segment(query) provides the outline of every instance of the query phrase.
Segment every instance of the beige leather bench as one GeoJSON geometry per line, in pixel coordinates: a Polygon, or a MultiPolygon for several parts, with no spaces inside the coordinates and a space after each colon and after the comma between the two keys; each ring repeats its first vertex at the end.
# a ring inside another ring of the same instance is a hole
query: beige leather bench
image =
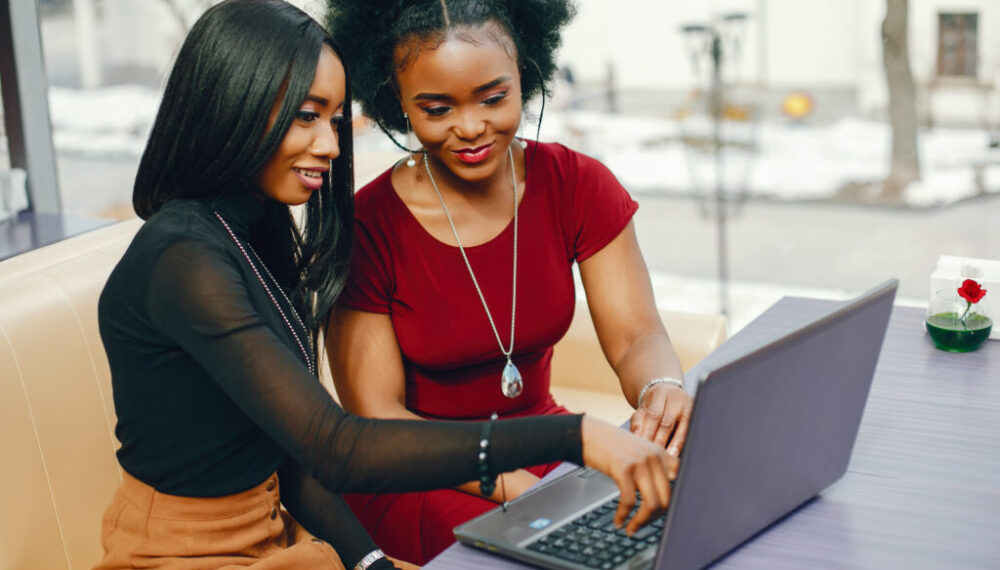
{"type": "MultiPolygon", "coordinates": [[[[113,225],[0,262],[0,455],[4,462],[0,484],[0,503],[4,508],[0,522],[0,570],[89,569],[103,554],[99,541],[100,518],[121,478],[114,452],[119,446],[113,432],[115,422],[109,371],[97,327],[97,300],[106,278],[142,223],[138,219],[113,225]]],[[[620,423],[631,412],[597,344],[585,307],[580,307],[570,332],[556,349],[553,384],[557,400],[577,411],[586,411],[620,423]]],[[[726,331],[720,317],[662,313],[686,369],[723,340],[726,331]]]]}
{"type": "MultiPolygon", "coordinates": [[[[585,412],[615,424],[622,424],[634,411],[625,399],[616,375],[604,356],[599,344],[586,302],[581,299],[577,305],[569,331],[555,347],[552,364],[551,390],[556,401],[572,411],[585,412]]],[[[660,315],[685,372],[723,342],[727,335],[725,318],[720,315],[687,313],[660,309],[660,315]]]]}
{"type": "Polygon", "coordinates": [[[0,499],[5,511],[0,519],[0,569],[87,569],[98,561],[102,553],[99,538],[100,518],[121,478],[114,454],[117,444],[113,431],[115,420],[110,389],[110,374],[97,328],[97,299],[107,277],[142,222],[132,221],[109,226],[0,262],[0,434],[0,457],[5,458],[0,499]]]}

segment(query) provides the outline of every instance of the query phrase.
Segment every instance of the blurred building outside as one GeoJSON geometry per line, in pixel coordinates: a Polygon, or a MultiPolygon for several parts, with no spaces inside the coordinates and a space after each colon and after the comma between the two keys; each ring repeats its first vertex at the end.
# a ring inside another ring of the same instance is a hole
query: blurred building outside
{"type": "MultiPolygon", "coordinates": [[[[918,303],[929,297],[929,277],[939,254],[997,258],[1000,238],[1000,171],[1000,134],[1000,4],[994,0],[909,0],[909,61],[916,87],[922,180],[907,186],[899,203],[879,203],[872,191],[888,175],[891,132],[886,119],[888,102],[880,28],[886,9],[886,0],[720,0],[695,3],[657,0],[578,0],[578,15],[566,30],[559,60],[564,67],[546,106],[538,137],[563,143],[603,160],[641,203],[636,224],[661,305],[700,312],[718,311],[714,232],[700,205],[717,180],[709,150],[703,144],[712,120],[705,107],[711,69],[696,63],[681,27],[731,14],[745,15],[725,68],[723,187],[746,203],[730,218],[732,328],[737,328],[784,293],[844,297],[890,276],[901,277],[901,296],[918,303]],[[801,97],[791,103],[807,112],[789,115],[789,94],[801,97]]],[[[64,209],[80,215],[131,217],[130,194],[135,170],[173,56],[188,28],[212,0],[39,0],[54,138],[64,209]]],[[[359,187],[401,156],[384,135],[361,120],[357,122],[356,160],[359,187]]],[[[321,20],[322,0],[293,1],[321,20]]],[[[538,120],[527,121],[523,135],[534,139],[538,120]]],[[[0,153],[0,171],[6,166],[6,150],[0,153]]],[[[537,120],[539,101],[530,106],[537,120]]]]}

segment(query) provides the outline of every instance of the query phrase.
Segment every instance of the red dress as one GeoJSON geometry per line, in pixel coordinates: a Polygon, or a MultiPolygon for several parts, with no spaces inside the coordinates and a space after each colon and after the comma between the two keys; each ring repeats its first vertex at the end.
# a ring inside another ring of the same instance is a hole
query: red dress
{"type": "MultiPolygon", "coordinates": [[[[427,418],[483,420],[496,411],[501,417],[569,413],[553,401],[549,388],[552,347],[567,332],[576,302],[572,266],[601,250],[623,230],[638,207],[611,172],[597,161],[558,144],[528,143],[526,186],[519,208],[517,308],[513,361],[523,376],[524,387],[521,396],[509,400],[500,391],[501,372],[506,363],[458,248],[441,242],[425,230],[394,191],[389,170],[356,193],[356,240],[349,281],[339,302],[352,309],[390,315],[401,352],[405,371],[406,405],[414,413],[427,418]]],[[[454,541],[451,528],[494,507],[496,503],[452,489],[427,492],[379,495],[348,495],[348,502],[380,546],[391,555],[422,565],[454,541]]],[[[505,346],[510,340],[513,228],[512,222],[491,241],[465,249],[505,346]]],[[[548,465],[528,469],[540,477],[555,467],[548,465]]]]}

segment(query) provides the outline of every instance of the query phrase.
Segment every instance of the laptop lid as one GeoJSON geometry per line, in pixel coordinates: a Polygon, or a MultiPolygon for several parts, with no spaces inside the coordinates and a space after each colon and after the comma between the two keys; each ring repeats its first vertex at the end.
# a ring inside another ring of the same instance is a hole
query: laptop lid
{"type": "Polygon", "coordinates": [[[846,473],[885,334],[898,282],[894,278],[776,340],[763,343],[701,372],[687,443],[655,567],[669,570],[700,568],[722,556],[819,493],[846,473]]]}
{"type": "MultiPolygon", "coordinates": [[[[687,441],[655,561],[635,560],[637,568],[653,566],[659,570],[700,569],[735,548],[839,479],[846,472],[885,333],[898,282],[891,280],[789,332],[740,349],[738,353],[703,369],[698,376],[699,385],[687,441]]],[[[535,489],[513,502],[508,513],[495,509],[454,529],[456,538],[465,543],[550,568],[582,568],[586,566],[546,558],[523,547],[526,543],[617,494],[613,481],[589,469],[575,471],[535,489]]]]}

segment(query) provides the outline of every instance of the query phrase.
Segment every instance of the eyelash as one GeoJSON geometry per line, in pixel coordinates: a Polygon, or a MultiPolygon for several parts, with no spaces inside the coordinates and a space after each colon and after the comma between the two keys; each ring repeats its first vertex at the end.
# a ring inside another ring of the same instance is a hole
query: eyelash
{"type": "Polygon", "coordinates": [[[296,118],[304,122],[309,123],[319,118],[319,113],[312,111],[307,111],[301,110],[296,113],[296,118]]]}
{"type": "Polygon", "coordinates": [[[508,91],[502,91],[484,100],[483,103],[489,106],[493,106],[498,104],[507,98],[508,91]]]}
{"type": "MultiPolygon", "coordinates": [[[[319,118],[319,113],[312,111],[307,111],[301,110],[297,112],[296,118],[309,124],[319,118]]],[[[331,123],[334,127],[338,127],[345,121],[346,117],[343,115],[336,115],[331,118],[331,123]]]]}
{"type": "MultiPolygon", "coordinates": [[[[451,106],[437,106],[433,107],[426,107],[422,108],[423,112],[432,117],[441,117],[451,110],[451,106]]],[[[483,100],[481,104],[492,107],[498,105],[507,97],[508,91],[502,91],[483,100]]]]}
{"type": "Polygon", "coordinates": [[[442,116],[447,113],[451,108],[447,106],[438,106],[434,107],[426,107],[422,110],[428,115],[432,117],[438,117],[442,116]]]}

